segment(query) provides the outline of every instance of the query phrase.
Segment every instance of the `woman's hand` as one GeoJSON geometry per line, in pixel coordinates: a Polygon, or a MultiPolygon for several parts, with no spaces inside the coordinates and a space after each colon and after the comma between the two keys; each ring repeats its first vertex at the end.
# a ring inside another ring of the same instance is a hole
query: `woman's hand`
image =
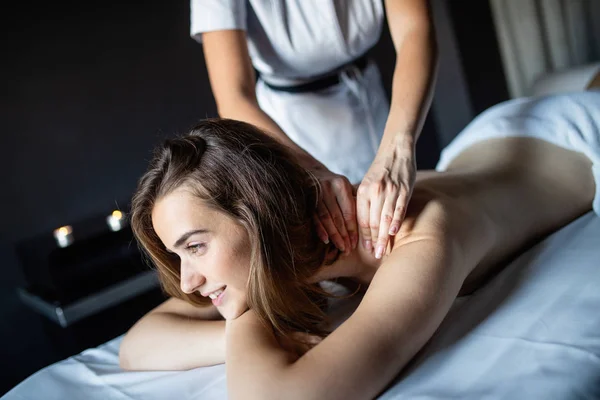
{"type": "Polygon", "coordinates": [[[369,169],[358,189],[357,196],[357,207],[358,221],[362,235],[363,245],[367,251],[375,251],[375,257],[379,259],[383,256],[390,236],[394,236],[398,232],[405,215],[408,203],[411,197],[416,175],[415,147],[411,143],[394,148],[392,151],[378,155],[369,169]]]}
{"type": "Polygon", "coordinates": [[[351,250],[356,248],[358,241],[358,234],[356,216],[356,202],[353,191],[353,187],[346,177],[333,173],[323,166],[311,169],[311,171],[320,182],[322,190],[321,198],[319,200],[315,217],[315,222],[320,239],[327,244],[330,239],[339,250],[349,255],[351,250]]]}

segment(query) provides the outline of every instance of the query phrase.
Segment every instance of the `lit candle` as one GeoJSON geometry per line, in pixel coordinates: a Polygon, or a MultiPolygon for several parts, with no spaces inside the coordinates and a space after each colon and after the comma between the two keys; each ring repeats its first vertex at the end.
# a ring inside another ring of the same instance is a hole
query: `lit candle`
{"type": "Polygon", "coordinates": [[[54,236],[56,241],[59,246],[63,248],[69,246],[73,241],[73,235],[71,226],[67,225],[54,230],[54,236]]]}
{"type": "Polygon", "coordinates": [[[112,231],[118,231],[122,229],[126,223],[124,214],[120,211],[118,210],[114,210],[111,215],[107,216],[106,220],[109,227],[112,231]]]}

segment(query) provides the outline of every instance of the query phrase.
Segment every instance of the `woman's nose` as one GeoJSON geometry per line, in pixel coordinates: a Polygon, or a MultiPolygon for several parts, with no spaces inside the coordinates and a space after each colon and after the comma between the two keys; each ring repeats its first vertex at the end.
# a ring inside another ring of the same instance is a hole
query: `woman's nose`
{"type": "Polygon", "coordinates": [[[190,294],[197,290],[205,281],[205,277],[199,272],[195,271],[193,267],[182,261],[181,266],[181,279],[180,286],[182,291],[187,294],[190,294]]]}

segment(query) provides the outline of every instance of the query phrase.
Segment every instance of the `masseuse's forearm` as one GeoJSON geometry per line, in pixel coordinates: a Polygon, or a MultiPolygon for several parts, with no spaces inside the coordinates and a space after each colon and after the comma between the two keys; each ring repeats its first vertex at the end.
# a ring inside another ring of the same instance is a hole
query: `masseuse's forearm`
{"type": "Polygon", "coordinates": [[[409,30],[402,35],[403,39],[396,46],[397,59],[393,79],[390,109],[379,152],[387,152],[393,150],[412,150],[415,146],[431,103],[437,67],[437,48],[433,28],[426,26],[419,26],[409,30]]]}
{"type": "Polygon", "coordinates": [[[149,314],[140,320],[127,334],[121,344],[119,357],[121,368],[128,370],[185,370],[203,366],[225,363],[225,321],[218,321],[200,320],[181,315],[163,312],[158,312],[149,314]]]}
{"type": "Polygon", "coordinates": [[[251,94],[242,94],[233,96],[231,100],[224,102],[227,104],[219,106],[219,115],[223,118],[229,118],[244,121],[252,124],[262,129],[269,135],[292,150],[298,158],[300,163],[307,168],[312,169],[323,166],[317,160],[288,137],[273,119],[260,108],[255,97],[251,94]]]}

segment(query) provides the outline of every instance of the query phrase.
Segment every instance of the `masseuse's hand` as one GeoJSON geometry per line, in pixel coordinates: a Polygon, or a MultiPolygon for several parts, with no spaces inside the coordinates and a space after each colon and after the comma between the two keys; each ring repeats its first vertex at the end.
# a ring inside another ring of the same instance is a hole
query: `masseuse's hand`
{"type": "Polygon", "coordinates": [[[390,235],[394,235],[398,232],[405,215],[408,203],[412,194],[416,173],[415,149],[413,145],[406,145],[387,152],[378,154],[359,187],[357,193],[357,215],[362,237],[362,242],[365,249],[374,253],[376,258],[381,258],[385,251],[390,235]]]}
{"type": "Polygon", "coordinates": [[[356,201],[353,194],[353,188],[348,179],[344,176],[333,173],[323,166],[311,169],[311,171],[320,182],[322,190],[321,198],[319,200],[315,217],[315,222],[320,239],[326,243],[328,243],[330,239],[338,249],[344,253],[349,254],[351,250],[356,248],[358,241],[358,233],[356,217],[356,201]]]}

